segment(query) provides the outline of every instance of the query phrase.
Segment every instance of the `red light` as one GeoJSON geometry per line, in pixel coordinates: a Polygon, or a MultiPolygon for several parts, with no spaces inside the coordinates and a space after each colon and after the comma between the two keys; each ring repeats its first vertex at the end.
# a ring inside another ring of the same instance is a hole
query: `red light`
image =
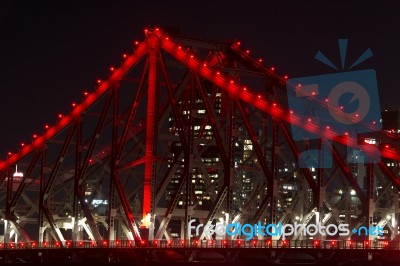
{"type": "Polygon", "coordinates": [[[314,245],[318,245],[319,243],[319,241],[314,241],[314,245]]]}
{"type": "Polygon", "coordinates": [[[333,242],[332,240],[331,245],[334,246],[335,244],[334,240],[333,242]]]}
{"type": "Polygon", "coordinates": [[[81,240],[79,243],[79,246],[83,246],[83,242],[81,240]]]}
{"type": "Polygon", "coordinates": [[[308,118],[307,121],[310,122],[313,120],[310,118],[308,118]]]}
{"type": "Polygon", "coordinates": [[[283,243],[283,245],[286,245],[286,240],[284,240],[283,243]]]}
{"type": "Polygon", "coordinates": [[[120,243],[120,241],[118,239],[116,242],[116,245],[119,245],[120,243]]]}
{"type": "Polygon", "coordinates": [[[62,118],[64,116],[62,114],[58,114],[58,118],[62,118]]]}
{"type": "Polygon", "coordinates": [[[12,154],[12,152],[8,152],[8,155],[11,156],[12,154]]]}
{"type": "Polygon", "coordinates": [[[355,114],[356,117],[360,117],[359,116],[358,112],[357,114],[355,114]]]}
{"type": "Polygon", "coordinates": [[[102,82],[99,78],[97,81],[97,83],[101,83],[102,82]]]}
{"type": "Polygon", "coordinates": [[[70,246],[71,244],[72,243],[68,241],[67,244],[67,246],[70,246]]]}
{"type": "Polygon", "coordinates": [[[114,67],[110,67],[110,71],[114,71],[116,69],[114,67]]]}
{"type": "Polygon", "coordinates": [[[25,143],[22,142],[21,145],[23,148],[25,145],[25,143]]]}
{"type": "Polygon", "coordinates": [[[159,31],[159,28],[155,28],[156,31],[159,31]]]}
{"type": "Polygon", "coordinates": [[[183,47],[179,46],[178,45],[178,49],[181,49],[183,47]]]}
{"type": "Polygon", "coordinates": [[[172,244],[172,241],[168,240],[167,244],[170,245],[172,244]]]}
{"type": "Polygon", "coordinates": [[[241,45],[241,42],[239,41],[235,44],[240,45],[241,45]]]}
{"type": "Polygon", "coordinates": [[[341,109],[339,110],[343,110],[344,107],[342,106],[338,107],[341,109]]]}
{"type": "Polygon", "coordinates": [[[257,95],[258,99],[259,98],[263,97],[261,95],[257,95]]]}
{"type": "Polygon", "coordinates": [[[127,54],[123,54],[122,56],[123,58],[127,58],[127,54]]]}
{"type": "Polygon", "coordinates": [[[285,74],[284,79],[288,79],[288,76],[286,75],[285,74]]]}
{"type": "Polygon", "coordinates": [[[103,241],[103,245],[106,246],[107,245],[107,241],[103,241]]]}
{"type": "Polygon", "coordinates": [[[194,56],[192,55],[189,56],[192,58],[194,58],[194,56]]]}
{"type": "Polygon", "coordinates": [[[33,134],[33,138],[37,138],[37,135],[35,134],[33,134]]]}
{"type": "Polygon", "coordinates": [[[272,72],[273,71],[276,69],[273,67],[270,68],[272,72]]]}
{"type": "Polygon", "coordinates": [[[224,239],[223,244],[226,245],[227,243],[226,239],[225,241],[224,239]]]}
{"type": "Polygon", "coordinates": [[[247,88],[245,87],[242,89],[245,91],[247,91],[247,88]]]}
{"type": "Polygon", "coordinates": [[[24,247],[24,243],[20,243],[21,247],[24,247]]]}
{"type": "Polygon", "coordinates": [[[249,54],[250,52],[250,50],[246,50],[246,53],[249,54]]]}
{"type": "Polygon", "coordinates": [[[220,75],[220,72],[215,73],[218,75],[220,75]]]}
{"type": "Polygon", "coordinates": [[[84,91],[84,96],[88,96],[90,94],[86,91],[84,91]]]}
{"type": "MultiPolygon", "coordinates": [[[[139,45],[139,41],[135,41],[134,43],[135,45],[139,45]]],[[[168,39],[167,37],[166,39],[168,39]]]]}
{"type": "Polygon", "coordinates": [[[47,243],[48,242],[44,241],[44,246],[47,247],[47,243]]]}
{"type": "Polygon", "coordinates": [[[375,125],[376,123],[376,121],[372,121],[372,124],[375,125]]]}
{"type": "Polygon", "coordinates": [[[207,67],[207,64],[205,63],[202,65],[205,67],[207,67]]]}
{"type": "Polygon", "coordinates": [[[45,129],[49,129],[49,125],[46,124],[45,127],[45,129]]]}
{"type": "Polygon", "coordinates": [[[273,106],[276,107],[278,105],[275,103],[273,103],[273,106]]]}
{"type": "Polygon", "coordinates": [[[72,107],[76,107],[76,103],[74,102],[70,105],[72,105],[72,107]]]}
{"type": "Polygon", "coordinates": [[[232,80],[230,80],[230,83],[233,84],[235,82],[232,80]]]}
{"type": "Polygon", "coordinates": [[[326,126],[326,129],[330,129],[330,126],[326,126]]]}
{"type": "Polygon", "coordinates": [[[329,102],[329,99],[327,98],[326,97],[325,102],[329,102]]]}
{"type": "Polygon", "coordinates": [[[291,110],[289,111],[291,115],[292,114],[295,113],[291,110]]]}
{"type": "Polygon", "coordinates": [[[263,60],[261,58],[257,60],[260,62],[261,64],[263,60]]]}
{"type": "Polygon", "coordinates": [[[347,137],[348,133],[349,132],[344,132],[344,136],[345,134],[347,137]]]}
{"type": "Polygon", "coordinates": [[[385,145],[385,148],[389,148],[389,145],[385,145]]]}
{"type": "Polygon", "coordinates": [[[313,90],[312,95],[315,96],[316,94],[315,90],[314,92],[313,90]]]}

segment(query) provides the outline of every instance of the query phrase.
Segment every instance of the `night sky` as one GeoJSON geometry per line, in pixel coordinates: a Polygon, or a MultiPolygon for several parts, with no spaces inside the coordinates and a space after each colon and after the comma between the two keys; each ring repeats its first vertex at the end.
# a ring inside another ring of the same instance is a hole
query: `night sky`
{"type": "Polygon", "coordinates": [[[68,113],[71,101],[81,101],[83,90],[94,90],[96,79],[106,77],[109,65],[119,65],[122,53],[132,51],[132,42],[144,39],[143,28],[149,25],[172,26],[180,28],[182,33],[220,40],[237,39],[257,58],[262,58],[267,66],[275,66],[278,73],[292,77],[308,76],[336,72],[313,58],[319,49],[338,65],[340,61],[337,38],[349,38],[347,67],[353,63],[356,58],[369,47],[375,56],[355,69],[375,68],[377,72],[381,106],[400,105],[400,90],[397,85],[397,80],[400,76],[400,1],[374,1],[372,5],[364,1],[309,1],[305,4],[288,1],[262,1],[262,6],[251,1],[244,1],[239,5],[229,1],[142,1],[91,1],[0,1],[0,123],[0,159],[4,159],[8,150],[16,152],[22,141],[29,142],[33,133],[42,133],[44,123],[54,124],[58,113],[68,113]]]}

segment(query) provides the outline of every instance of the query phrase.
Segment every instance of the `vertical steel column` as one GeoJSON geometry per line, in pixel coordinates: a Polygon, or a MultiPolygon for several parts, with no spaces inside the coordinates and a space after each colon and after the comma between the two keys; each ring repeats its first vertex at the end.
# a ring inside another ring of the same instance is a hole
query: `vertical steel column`
{"type": "Polygon", "coordinates": [[[11,168],[12,167],[10,167],[7,172],[8,172],[7,177],[7,182],[6,201],[6,211],[4,223],[4,242],[6,245],[9,241],[9,227],[12,225],[9,225],[10,221],[9,220],[11,215],[10,210],[10,205],[12,198],[12,192],[13,178],[13,174],[11,168]]]}
{"type": "Polygon", "coordinates": [[[75,173],[74,184],[73,207],[73,221],[72,236],[72,240],[76,241],[80,240],[79,237],[78,218],[79,220],[79,202],[78,195],[81,188],[80,179],[81,160],[83,148],[82,145],[82,118],[81,116],[77,122],[76,146],[75,149],[75,173]]]}
{"type": "Polygon", "coordinates": [[[232,215],[233,203],[233,190],[234,167],[233,136],[233,132],[235,124],[233,123],[235,122],[234,115],[235,115],[234,110],[234,101],[227,99],[227,116],[228,116],[227,120],[228,124],[227,137],[227,155],[228,163],[229,167],[225,173],[225,184],[228,188],[227,195],[227,199],[226,210],[229,215],[232,215]]]}
{"type": "MultiPolygon", "coordinates": [[[[324,154],[323,149],[324,149],[323,145],[325,145],[324,141],[326,141],[324,139],[320,139],[318,145],[319,143],[319,153],[317,167],[317,184],[318,188],[317,191],[317,195],[313,195],[314,204],[317,208],[317,212],[316,221],[317,223],[322,224],[322,221],[324,217],[324,205],[323,207],[325,196],[324,171],[324,154]]],[[[319,234],[317,234],[316,237],[321,239],[322,236],[319,234]]]]}
{"type": "Polygon", "coordinates": [[[188,139],[187,140],[187,146],[188,151],[185,153],[184,164],[184,169],[186,178],[185,197],[185,212],[184,237],[186,245],[190,245],[190,238],[191,236],[188,231],[188,224],[191,219],[191,212],[190,207],[191,209],[192,195],[192,177],[193,173],[192,169],[193,169],[192,163],[193,159],[193,153],[194,123],[193,114],[195,98],[195,91],[194,78],[192,75],[190,78],[189,94],[190,93],[189,107],[187,111],[189,112],[187,124],[188,139]]]}
{"type": "Polygon", "coordinates": [[[271,177],[271,182],[268,182],[268,188],[267,192],[271,195],[271,214],[270,223],[275,224],[277,224],[278,221],[276,212],[278,197],[277,179],[278,165],[278,156],[277,152],[278,138],[278,126],[277,121],[272,121],[272,152],[271,171],[272,179],[271,177]]]}
{"type": "Polygon", "coordinates": [[[109,209],[109,216],[108,225],[109,223],[108,232],[108,236],[110,241],[115,240],[115,217],[116,213],[115,202],[115,188],[114,181],[119,178],[116,166],[118,147],[118,113],[119,103],[118,86],[114,86],[112,93],[114,94],[112,122],[112,136],[111,151],[110,174],[109,209]]]}
{"type": "Polygon", "coordinates": [[[44,212],[43,208],[44,194],[46,182],[46,173],[45,168],[46,170],[47,149],[46,144],[43,148],[42,152],[40,170],[40,181],[39,200],[38,221],[39,228],[38,237],[39,235],[38,240],[40,246],[42,242],[43,244],[45,227],[44,224],[44,212]]]}
{"type": "MultiPolygon", "coordinates": [[[[367,221],[367,227],[369,227],[373,225],[373,217],[375,209],[374,192],[374,165],[371,163],[366,163],[366,172],[368,185],[367,190],[367,202],[362,202],[363,205],[364,203],[366,213],[367,221]]],[[[372,240],[374,238],[373,237],[370,233],[368,236],[368,240],[372,240]]]]}
{"type": "Polygon", "coordinates": [[[157,55],[159,48],[159,39],[154,38],[149,41],[149,61],[148,84],[148,97],[147,102],[146,125],[146,131],[145,158],[145,168],[143,188],[143,218],[145,218],[148,213],[152,214],[153,208],[153,197],[152,193],[153,189],[154,165],[154,146],[155,130],[155,126],[156,118],[155,120],[157,81],[157,55]]]}

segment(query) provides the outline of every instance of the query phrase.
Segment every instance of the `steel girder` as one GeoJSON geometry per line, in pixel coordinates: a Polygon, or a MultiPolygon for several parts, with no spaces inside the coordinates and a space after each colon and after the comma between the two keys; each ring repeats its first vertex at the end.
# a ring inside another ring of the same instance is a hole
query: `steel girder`
{"type": "MultiPolygon", "coordinates": [[[[298,167],[299,153],[309,148],[304,143],[293,141],[287,123],[302,124],[302,118],[289,120],[286,106],[285,80],[241,50],[238,42],[228,43],[210,42],[170,35],[162,30],[156,28],[146,31],[146,38],[104,82],[99,82],[98,88],[61,119],[30,144],[0,163],[2,218],[15,226],[6,226],[4,241],[9,241],[9,230],[16,228],[17,233],[26,240],[50,241],[52,237],[64,243],[66,239],[99,241],[120,238],[134,239],[151,238],[138,228],[156,227],[156,238],[176,234],[182,238],[190,239],[190,234],[182,235],[173,223],[193,218],[212,225],[224,216],[231,220],[250,221],[254,223],[258,220],[289,223],[298,220],[308,224],[313,218],[312,210],[321,212],[320,222],[361,224],[366,221],[383,225],[387,215],[399,220],[398,202],[386,200],[397,194],[400,187],[398,175],[386,164],[399,164],[399,155],[396,150],[382,149],[382,162],[365,166],[348,164],[343,158],[346,145],[357,146],[357,140],[338,138],[332,145],[334,168],[321,170],[298,167]],[[12,178],[15,165],[25,174],[23,178],[12,178]],[[367,185],[357,175],[365,169],[368,174],[367,185]],[[153,215],[149,225],[145,220],[147,213],[153,215]],[[40,223],[33,229],[36,220],[40,223]]],[[[386,222],[393,233],[393,224],[386,222]]]]}

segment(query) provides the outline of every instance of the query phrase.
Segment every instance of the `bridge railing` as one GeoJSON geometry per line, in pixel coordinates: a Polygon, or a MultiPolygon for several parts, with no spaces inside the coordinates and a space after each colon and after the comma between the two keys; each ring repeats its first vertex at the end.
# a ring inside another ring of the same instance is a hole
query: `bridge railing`
{"type": "Polygon", "coordinates": [[[358,241],[348,240],[344,241],[334,240],[272,240],[268,239],[264,240],[246,240],[242,239],[232,240],[192,240],[188,242],[184,240],[176,239],[171,240],[157,240],[147,241],[143,240],[139,243],[132,240],[94,241],[87,240],[73,241],[68,240],[64,242],[57,241],[41,242],[18,242],[0,243],[0,250],[27,249],[44,249],[79,248],[85,249],[92,248],[269,248],[273,249],[275,248],[330,249],[377,249],[400,250],[400,241],[358,241]]]}

